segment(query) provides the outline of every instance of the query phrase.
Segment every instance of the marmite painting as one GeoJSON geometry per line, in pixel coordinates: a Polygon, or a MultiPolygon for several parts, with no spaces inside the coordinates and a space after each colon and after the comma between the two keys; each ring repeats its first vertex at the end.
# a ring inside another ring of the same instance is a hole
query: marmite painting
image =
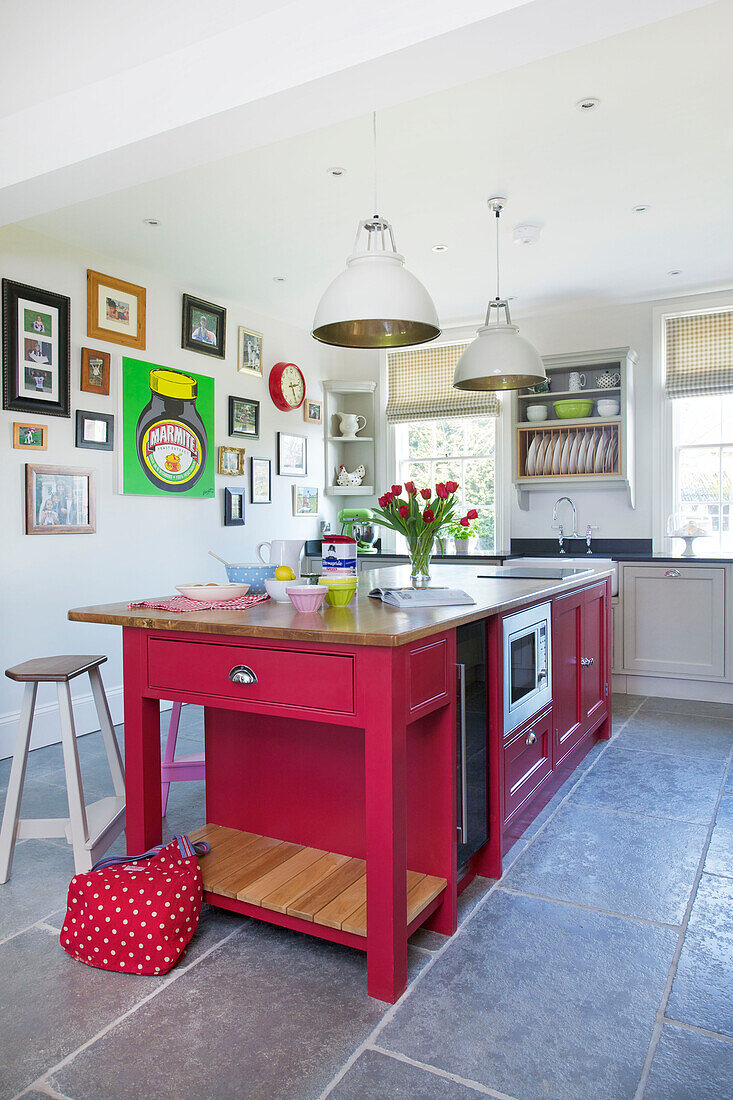
{"type": "Polygon", "coordinates": [[[214,379],[208,376],[180,371],[123,356],[123,493],[128,494],[185,494],[191,496],[210,497],[214,495],[214,458],[210,441],[213,437],[214,415],[214,379]]]}

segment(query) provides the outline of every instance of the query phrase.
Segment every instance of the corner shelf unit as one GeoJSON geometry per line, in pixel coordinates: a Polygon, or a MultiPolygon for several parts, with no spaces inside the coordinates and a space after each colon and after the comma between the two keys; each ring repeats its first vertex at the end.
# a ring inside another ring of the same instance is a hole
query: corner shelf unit
{"type": "Polygon", "coordinates": [[[625,489],[631,508],[635,506],[634,427],[634,369],[638,356],[632,348],[624,347],[542,358],[551,388],[550,392],[537,394],[524,391],[514,394],[512,405],[514,482],[520,508],[529,509],[529,494],[533,491],[567,492],[569,487],[625,489]],[[565,398],[580,400],[591,397],[594,401],[605,398],[619,400],[619,414],[611,417],[600,416],[594,407],[592,416],[572,419],[549,419],[554,401],[565,398]],[[569,371],[580,371],[586,375],[587,387],[580,391],[569,391],[568,386],[569,371]],[[547,406],[548,420],[532,422],[527,419],[527,407],[534,404],[547,406]],[[608,371],[620,374],[620,386],[607,388],[595,385],[600,375],[608,371]]]}
{"type": "Polygon", "coordinates": [[[325,380],[323,384],[324,404],[325,494],[329,496],[353,497],[374,495],[374,485],[376,481],[376,431],[377,425],[376,392],[377,382],[370,381],[325,380]],[[362,434],[346,438],[339,434],[339,413],[351,413],[363,416],[367,421],[362,434]],[[358,486],[338,486],[336,482],[339,467],[343,464],[350,472],[360,465],[364,465],[366,472],[364,483],[358,486]]]}

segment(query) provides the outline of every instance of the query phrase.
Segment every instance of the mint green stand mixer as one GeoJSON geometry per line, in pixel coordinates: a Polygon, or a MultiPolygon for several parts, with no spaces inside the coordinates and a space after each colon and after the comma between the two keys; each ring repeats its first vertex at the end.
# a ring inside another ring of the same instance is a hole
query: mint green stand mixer
{"type": "Polygon", "coordinates": [[[378,553],[375,543],[377,535],[373,512],[369,508],[353,509],[346,508],[338,511],[338,520],[342,525],[341,533],[356,540],[357,544],[357,552],[363,554],[374,554],[378,553]]]}

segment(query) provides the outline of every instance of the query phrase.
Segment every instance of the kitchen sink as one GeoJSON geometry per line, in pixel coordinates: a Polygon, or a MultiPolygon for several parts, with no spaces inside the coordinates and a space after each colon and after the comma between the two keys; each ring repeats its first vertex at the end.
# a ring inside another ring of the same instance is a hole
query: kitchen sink
{"type": "Polygon", "coordinates": [[[611,580],[613,597],[618,594],[618,564],[610,558],[592,555],[575,556],[565,555],[561,556],[557,555],[552,557],[522,557],[514,559],[508,563],[509,567],[530,565],[544,568],[549,567],[566,569],[585,570],[598,567],[610,568],[614,570],[611,580]]]}
{"type": "Polygon", "coordinates": [[[480,579],[499,579],[503,578],[524,579],[537,579],[564,580],[574,578],[581,578],[586,574],[591,572],[591,566],[584,569],[560,566],[538,565],[522,565],[508,564],[503,566],[492,566],[482,567],[482,571],[476,575],[480,579]]]}

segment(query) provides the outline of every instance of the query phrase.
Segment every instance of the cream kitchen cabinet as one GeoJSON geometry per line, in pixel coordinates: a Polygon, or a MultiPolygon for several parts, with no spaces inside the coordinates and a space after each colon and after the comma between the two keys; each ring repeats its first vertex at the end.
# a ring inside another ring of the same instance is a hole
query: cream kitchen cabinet
{"type": "Polygon", "coordinates": [[[726,566],[694,565],[667,563],[661,564],[622,565],[623,635],[623,664],[627,673],[689,678],[699,680],[722,679],[725,675],[726,566]]]}

